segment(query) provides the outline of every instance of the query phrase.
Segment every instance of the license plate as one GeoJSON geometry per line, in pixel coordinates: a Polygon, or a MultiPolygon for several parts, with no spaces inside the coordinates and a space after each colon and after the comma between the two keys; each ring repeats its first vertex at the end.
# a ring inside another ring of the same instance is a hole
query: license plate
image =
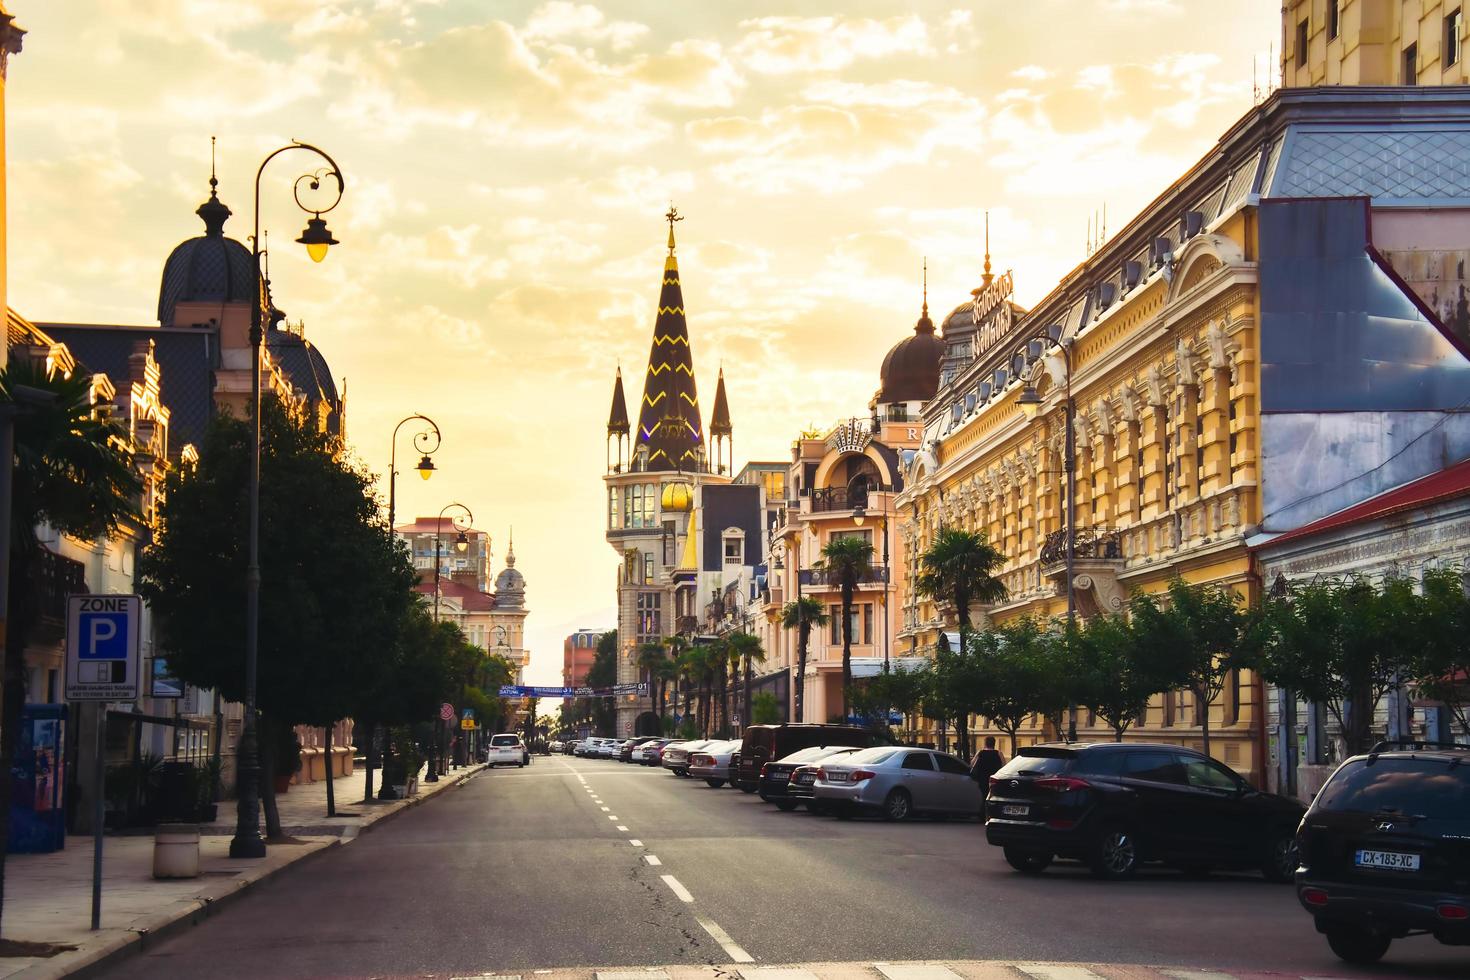
{"type": "Polygon", "coordinates": [[[1422,857],[1416,854],[1367,850],[1357,850],[1355,857],[1357,867],[1377,869],[1409,871],[1419,871],[1422,857]]]}
{"type": "Polygon", "coordinates": [[[1023,816],[1029,813],[1029,805],[1012,805],[1002,805],[1002,814],[1006,816],[1023,816]]]}
{"type": "Polygon", "coordinates": [[[809,775],[803,775],[795,778],[794,782],[800,785],[810,785],[813,781],[813,777],[809,775]]]}
{"type": "Polygon", "coordinates": [[[843,782],[847,781],[847,775],[844,773],[829,773],[827,777],[827,781],[832,782],[843,782]]]}

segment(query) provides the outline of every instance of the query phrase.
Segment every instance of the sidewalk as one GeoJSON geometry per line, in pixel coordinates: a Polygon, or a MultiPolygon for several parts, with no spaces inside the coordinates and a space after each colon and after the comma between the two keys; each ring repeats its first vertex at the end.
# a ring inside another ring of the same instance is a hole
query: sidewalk
{"type": "Polygon", "coordinates": [[[234,803],[221,804],[221,821],[201,828],[200,877],[191,880],[159,881],[151,878],[153,836],[107,836],[104,843],[102,929],[90,932],[92,837],[70,836],[63,851],[41,855],[10,855],[7,860],[3,935],[6,940],[71,945],[77,949],[48,958],[0,958],[0,979],[33,980],[66,976],[179,928],[204,920],[251,887],[296,862],[349,842],[378,822],[434,797],[479,771],[477,766],[454,770],[435,784],[420,782],[418,794],[408,800],[362,803],[364,781],[362,771],[333,781],[339,817],[326,818],[326,782],[296,785],[277,801],[286,839],[269,845],[265,859],[233,860],[228,857],[234,803]]]}

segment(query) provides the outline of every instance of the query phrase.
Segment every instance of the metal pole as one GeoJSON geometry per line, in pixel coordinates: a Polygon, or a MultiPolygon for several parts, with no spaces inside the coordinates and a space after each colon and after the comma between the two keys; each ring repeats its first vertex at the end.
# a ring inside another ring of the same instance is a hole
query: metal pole
{"type": "Polygon", "coordinates": [[[105,778],[105,738],[107,707],[105,703],[99,703],[96,718],[97,731],[95,741],[93,823],[94,843],[90,930],[95,931],[100,929],[105,810],[103,789],[105,778]]]}
{"type": "Polygon", "coordinates": [[[1062,344],[1066,367],[1064,468],[1066,475],[1067,499],[1066,566],[1067,617],[1069,627],[1073,625],[1075,617],[1074,574],[1075,559],[1076,519],[1075,493],[1076,489],[1074,420],[1075,408],[1072,392],[1071,344],[1062,344]]]}
{"type": "Polygon", "coordinates": [[[8,615],[8,595],[10,572],[11,517],[14,455],[14,422],[16,406],[4,403],[0,408],[0,651],[4,650],[7,637],[8,615]]]}

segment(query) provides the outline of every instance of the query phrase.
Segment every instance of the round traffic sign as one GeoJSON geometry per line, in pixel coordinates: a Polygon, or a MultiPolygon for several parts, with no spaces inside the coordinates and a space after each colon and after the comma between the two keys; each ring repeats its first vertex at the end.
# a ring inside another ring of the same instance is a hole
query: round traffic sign
{"type": "Polygon", "coordinates": [[[455,713],[453,705],[449,703],[442,703],[440,711],[440,719],[446,721],[450,721],[454,719],[455,713]]]}

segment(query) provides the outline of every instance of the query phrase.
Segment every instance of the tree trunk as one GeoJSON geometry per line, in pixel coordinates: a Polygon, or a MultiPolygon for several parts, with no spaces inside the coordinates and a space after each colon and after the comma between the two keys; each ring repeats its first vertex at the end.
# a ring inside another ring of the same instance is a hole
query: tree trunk
{"type": "Polygon", "coordinates": [[[853,586],[844,580],[841,591],[843,624],[842,629],[843,644],[842,653],[842,723],[845,724],[850,712],[851,664],[851,613],[853,602],[853,586]]]}
{"type": "Polygon", "coordinates": [[[14,787],[12,777],[15,755],[21,740],[21,718],[25,701],[24,650],[31,631],[39,618],[39,597],[31,560],[40,546],[31,535],[12,536],[10,555],[0,559],[9,561],[8,619],[0,624],[5,631],[4,640],[3,688],[0,692],[0,917],[4,909],[6,856],[14,787]]]}
{"type": "Polygon", "coordinates": [[[804,682],[811,626],[803,618],[798,628],[798,659],[795,696],[795,721],[801,724],[804,720],[804,682]]]}
{"type": "Polygon", "coordinates": [[[362,725],[366,733],[365,772],[363,803],[369,803],[373,801],[374,768],[376,757],[375,735],[376,727],[375,723],[368,721],[362,725]]]}
{"type": "Polygon", "coordinates": [[[334,789],[334,775],[332,748],[333,744],[333,722],[324,727],[325,738],[324,759],[324,777],[326,781],[327,817],[336,817],[334,789]]]}
{"type": "Polygon", "coordinates": [[[1209,723],[1209,716],[1210,704],[1207,691],[1203,689],[1196,689],[1194,693],[1196,701],[1196,712],[1201,726],[1202,746],[1203,753],[1207,756],[1211,756],[1211,743],[1209,723]]]}
{"type": "Polygon", "coordinates": [[[956,719],[956,730],[958,751],[961,758],[968,761],[973,759],[973,754],[970,750],[970,743],[967,716],[962,712],[956,719]]]}
{"type": "Polygon", "coordinates": [[[282,829],[275,795],[274,782],[277,769],[276,747],[281,741],[277,723],[267,716],[261,715],[257,721],[257,730],[263,747],[259,750],[260,766],[260,778],[259,794],[265,821],[265,836],[269,839],[282,837],[282,829]]]}
{"type": "MultiPolygon", "coordinates": [[[[748,727],[752,722],[752,666],[751,661],[748,656],[744,661],[744,707],[741,720],[741,728],[748,727]]],[[[737,733],[731,733],[733,737],[737,733]]]]}

